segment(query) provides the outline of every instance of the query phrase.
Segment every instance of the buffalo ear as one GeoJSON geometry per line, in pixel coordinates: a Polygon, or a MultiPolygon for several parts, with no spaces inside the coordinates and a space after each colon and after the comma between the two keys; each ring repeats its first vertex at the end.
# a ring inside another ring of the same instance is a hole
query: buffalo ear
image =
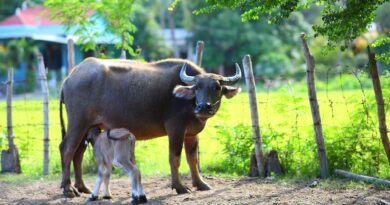
{"type": "Polygon", "coordinates": [[[178,98],[183,98],[187,100],[190,100],[194,98],[195,96],[194,86],[186,86],[178,85],[174,88],[173,92],[174,96],[178,98]]]}
{"type": "Polygon", "coordinates": [[[223,86],[222,90],[222,94],[225,95],[226,98],[229,99],[233,97],[242,90],[238,87],[228,86],[223,86]]]}

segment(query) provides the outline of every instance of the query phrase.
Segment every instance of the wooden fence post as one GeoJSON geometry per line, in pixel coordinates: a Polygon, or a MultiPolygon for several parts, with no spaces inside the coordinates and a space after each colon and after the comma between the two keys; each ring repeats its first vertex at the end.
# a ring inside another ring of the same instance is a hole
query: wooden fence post
{"type": "Polygon", "coordinates": [[[68,73],[70,73],[71,72],[75,65],[75,60],[74,47],[74,43],[73,39],[69,38],[67,43],[68,57],[68,73]]]}
{"type": "Polygon", "coordinates": [[[387,158],[390,165],[390,145],[387,132],[386,119],[386,115],[384,105],[384,101],[378,71],[375,56],[375,54],[371,52],[371,50],[369,46],[368,45],[367,50],[369,61],[369,69],[371,76],[372,81],[376,99],[378,116],[379,127],[382,143],[384,147],[387,158]]]}
{"type": "Polygon", "coordinates": [[[18,156],[18,151],[16,146],[14,143],[14,137],[12,121],[12,105],[13,83],[13,68],[9,67],[11,68],[8,68],[8,78],[6,83],[7,85],[6,99],[7,105],[7,132],[8,146],[8,150],[4,150],[2,151],[1,160],[2,164],[1,162],[2,173],[8,172],[21,173],[19,155],[18,156]]]}
{"type": "Polygon", "coordinates": [[[253,136],[255,149],[255,155],[257,163],[258,172],[260,177],[265,177],[265,173],[264,164],[265,164],[264,159],[262,148],[262,140],[260,130],[258,112],[257,103],[256,90],[253,72],[251,59],[249,55],[246,55],[243,59],[243,65],[245,77],[246,85],[247,85],[249,98],[251,115],[252,125],[253,136]]]}
{"type": "Polygon", "coordinates": [[[43,104],[44,134],[43,141],[44,139],[44,152],[43,171],[43,175],[47,175],[48,174],[49,160],[49,120],[48,99],[48,88],[46,76],[46,72],[43,58],[41,54],[38,54],[38,61],[39,77],[41,85],[42,94],[43,100],[43,104]]]}
{"type": "MultiPolygon", "coordinates": [[[[204,46],[204,42],[202,41],[198,41],[197,43],[196,50],[195,63],[199,66],[201,66],[202,62],[203,50],[204,46]]],[[[198,148],[197,152],[198,158],[198,166],[199,172],[201,172],[200,159],[200,152],[199,141],[199,137],[198,140],[198,148]]]]}
{"type": "Polygon", "coordinates": [[[326,154],[326,150],[323,136],[321,119],[320,115],[319,106],[317,99],[315,84],[314,74],[315,68],[315,62],[313,57],[310,53],[307,43],[305,39],[305,34],[301,32],[301,41],[306,61],[306,75],[307,79],[308,93],[313,121],[316,140],[318,155],[319,159],[320,173],[320,178],[326,178],[328,175],[328,164],[326,154]]]}

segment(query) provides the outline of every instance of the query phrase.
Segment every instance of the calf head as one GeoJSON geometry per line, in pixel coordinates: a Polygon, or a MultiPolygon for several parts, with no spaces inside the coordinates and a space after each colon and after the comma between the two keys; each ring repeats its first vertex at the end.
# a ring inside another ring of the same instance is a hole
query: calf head
{"type": "Polygon", "coordinates": [[[238,82],[241,78],[241,74],[240,67],[236,63],[236,72],[234,76],[226,77],[220,75],[209,73],[203,73],[195,76],[191,76],[187,74],[186,70],[187,68],[187,64],[184,64],[180,72],[180,78],[187,86],[180,85],[176,86],[173,92],[175,96],[179,98],[183,98],[189,100],[195,99],[195,107],[194,111],[197,117],[200,118],[206,119],[213,116],[219,108],[222,96],[224,95],[228,99],[233,97],[241,90],[237,87],[229,86],[238,82]]]}

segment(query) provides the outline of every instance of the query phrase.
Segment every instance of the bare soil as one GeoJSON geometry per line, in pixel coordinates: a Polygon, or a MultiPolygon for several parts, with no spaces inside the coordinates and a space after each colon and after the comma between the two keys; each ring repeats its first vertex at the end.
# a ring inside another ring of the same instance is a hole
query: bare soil
{"type": "MultiPolygon", "coordinates": [[[[344,186],[348,181],[336,180],[328,180],[313,188],[309,187],[310,181],[296,182],[287,182],[283,180],[273,180],[249,178],[245,177],[241,178],[222,178],[214,177],[204,177],[207,182],[213,187],[213,190],[207,191],[197,191],[192,188],[193,192],[189,194],[177,195],[175,191],[170,189],[170,179],[166,177],[143,177],[143,186],[150,204],[390,204],[390,189],[378,188],[371,185],[351,186],[344,186]]],[[[80,197],[69,199],[63,197],[58,181],[49,180],[45,181],[39,180],[39,181],[11,183],[5,182],[0,182],[0,204],[69,204],[85,204],[89,195],[83,193],[80,197]]],[[[110,200],[102,200],[87,204],[129,204],[131,200],[130,197],[131,190],[129,180],[125,177],[112,179],[111,185],[111,189],[114,199],[110,200]]],[[[187,186],[191,187],[189,176],[184,178],[183,180],[187,186]]],[[[88,186],[93,187],[94,181],[91,177],[87,182],[88,186]]]]}

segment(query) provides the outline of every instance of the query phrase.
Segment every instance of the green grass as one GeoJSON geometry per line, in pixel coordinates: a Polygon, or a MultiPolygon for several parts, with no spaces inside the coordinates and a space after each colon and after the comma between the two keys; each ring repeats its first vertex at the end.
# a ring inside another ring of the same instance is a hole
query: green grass
{"type": "MultiPolygon", "coordinates": [[[[294,170],[293,174],[297,176],[312,175],[316,173],[318,169],[316,157],[315,141],[309,104],[306,91],[302,86],[298,85],[293,87],[285,86],[269,93],[265,91],[259,92],[257,96],[261,126],[266,150],[277,149],[282,158],[282,163],[294,170]],[[268,136],[271,130],[278,133],[274,138],[268,136]],[[292,159],[284,162],[283,159],[292,159]]],[[[219,174],[223,172],[222,162],[227,156],[221,143],[221,127],[232,128],[239,124],[250,126],[251,121],[247,93],[244,92],[229,100],[223,99],[222,105],[216,116],[210,119],[205,129],[200,135],[200,157],[202,169],[206,174],[219,174]]],[[[43,153],[43,116],[41,100],[21,100],[14,100],[14,127],[15,139],[21,159],[22,170],[25,175],[38,177],[42,175],[43,153]]],[[[343,91],[319,91],[318,95],[325,139],[327,145],[339,145],[338,149],[342,149],[346,129],[355,123],[354,111],[363,107],[362,101],[363,97],[362,91],[358,89],[343,91]]],[[[168,160],[168,140],[166,136],[146,141],[136,141],[136,160],[143,175],[168,175],[170,171],[168,160]]],[[[59,151],[58,147],[61,140],[61,135],[58,108],[58,100],[52,99],[49,104],[50,108],[50,173],[59,174],[61,169],[59,151]]],[[[390,177],[390,169],[386,163],[385,155],[381,143],[379,134],[376,132],[368,136],[378,149],[374,164],[372,170],[367,173],[382,177],[390,177]]],[[[6,137],[6,108],[5,101],[0,101],[0,148],[5,149],[7,145],[6,137]]],[[[84,163],[86,172],[93,173],[94,163],[90,146],[86,152],[84,163]]],[[[369,108],[370,116],[375,123],[377,118],[373,101],[369,100],[366,104],[369,108]]],[[[185,173],[189,170],[185,160],[185,155],[183,150],[180,172],[185,173]]],[[[365,90],[365,98],[373,99],[372,90],[365,90]]],[[[336,152],[333,157],[343,158],[348,152],[336,152]]],[[[385,99],[388,103],[390,97],[388,88],[384,87],[385,99]]],[[[366,163],[370,161],[362,155],[362,159],[355,159],[360,163],[366,163]]],[[[389,113],[389,106],[387,105],[387,113],[389,113]]],[[[333,147],[329,146],[328,152],[333,147]]],[[[354,170],[360,171],[359,167],[354,170]]]]}

